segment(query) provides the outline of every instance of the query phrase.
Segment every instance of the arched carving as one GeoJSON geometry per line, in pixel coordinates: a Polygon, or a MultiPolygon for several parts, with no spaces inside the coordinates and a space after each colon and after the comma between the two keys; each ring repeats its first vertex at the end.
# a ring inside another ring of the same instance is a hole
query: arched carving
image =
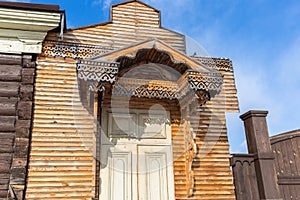
{"type": "Polygon", "coordinates": [[[120,72],[124,71],[122,70],[127,70],[133,67],[148,63],[157,63],[171,67],[176,70],[180,73],[183,74],[186,70],[190,68],[187,64],[179,61],[174,60],[174,59],[171,54],[165,51],[159,50],[155,48],[150,48],[152,49],[141,49],[136,52],[137,53],[132,56],[121,56],[115,60],[117,61],[115,62],[119,62],[121,67],[120,68],[120,72]]]}

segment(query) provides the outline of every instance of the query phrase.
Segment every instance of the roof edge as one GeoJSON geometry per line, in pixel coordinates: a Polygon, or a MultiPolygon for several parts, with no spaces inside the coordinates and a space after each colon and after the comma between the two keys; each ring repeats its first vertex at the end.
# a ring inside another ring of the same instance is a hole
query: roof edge
{"type": "Polygon", "coordinates": [[[18,2],[14,2],[0,1],[0,7],[5,8],[17,9],[24,10],[28,10],[52,12],[65,12],[61,10],[60,11],[60,6],[55,4],[42,4],[30,3],[18,2]]]}

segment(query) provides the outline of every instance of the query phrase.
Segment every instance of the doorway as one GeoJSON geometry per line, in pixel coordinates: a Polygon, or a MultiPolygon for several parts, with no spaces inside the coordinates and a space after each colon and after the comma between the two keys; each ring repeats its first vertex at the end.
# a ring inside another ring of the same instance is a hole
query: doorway
{"type": "Polygon", "coordinates": [[[101,149],[102,154],[100,176],[101,180],[100,189],[100,199],[107,200],[174,200],[174,182],[172,152],[172,145],[170,119],[170,113],[162,109],[150,109],[146,110],[136,109],[130,109],[130,111],[125,109],[104,109],[102,112],[102,128],[105,134],[106,140],[102,140],[101,149]]]}

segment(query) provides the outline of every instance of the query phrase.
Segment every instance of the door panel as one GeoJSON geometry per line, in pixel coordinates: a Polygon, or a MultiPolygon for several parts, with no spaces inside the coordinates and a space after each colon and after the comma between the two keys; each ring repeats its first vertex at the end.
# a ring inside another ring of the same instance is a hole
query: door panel
{"type": "Polygon", "coordinates": [[[138,146],[138,177],[139,181],[138,182],[139,194],[140,200],[174,200],[174,193],[173,168],[172,161],[171,146],[138,146]]]}
{"type": "Polygon", "coordinates": [[[122,149],[113,147],[109,149],[111,153],[108,157],[108,163],[105,168],[101,169],[100,173],[101,179],[101,194],[100,199],[115,200],[132,200],[132,173],[133,175],[132,168],[132,152],[128,152],[127,149],[122,149]]]}

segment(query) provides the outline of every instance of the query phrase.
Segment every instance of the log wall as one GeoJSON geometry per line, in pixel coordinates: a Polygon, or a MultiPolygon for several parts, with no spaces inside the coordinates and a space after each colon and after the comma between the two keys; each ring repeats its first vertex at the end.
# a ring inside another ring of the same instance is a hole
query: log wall
{"type": "Polygon", "coordinates": [[[30,138],[30,134],[32,118],[33,94],[33,86],[35,73],[34,58],[30,55],[0,54],[0,137],[1,141],[0,152],[0,199],[13,198],[18,199],[22,199],[24,194],[26,174],[27,174],[28,156],[30,138]]]}

